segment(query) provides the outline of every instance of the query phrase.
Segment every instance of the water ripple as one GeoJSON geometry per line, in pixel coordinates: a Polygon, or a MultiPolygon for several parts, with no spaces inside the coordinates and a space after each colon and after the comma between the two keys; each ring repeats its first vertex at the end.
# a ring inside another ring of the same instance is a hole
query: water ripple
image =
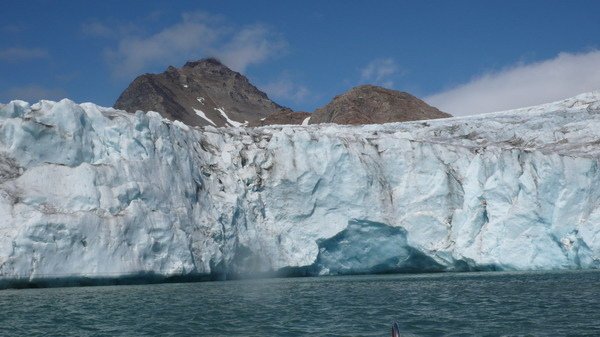
{"type": "Polygon", "coordinates": [[[0,291],[0,335],[121,336],[285,336],[388,336],[391,322],[398,321],[406,336],[464,336],[477,335],[527,336],[600,335],[600,272],[564,272],[558,273],[490,273],[307,278],[128,286],[11,290],[0,291]]]}

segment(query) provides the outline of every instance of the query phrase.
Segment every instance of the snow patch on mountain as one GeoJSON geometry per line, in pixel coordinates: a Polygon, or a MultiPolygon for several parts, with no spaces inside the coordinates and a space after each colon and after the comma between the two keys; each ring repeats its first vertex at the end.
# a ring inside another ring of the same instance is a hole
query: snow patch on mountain
{"type": "Polygon", "coordinates": [[[217,125],[210,119],[206,116],[204,112],[199,109],[196,109],[194,108],[195,113],[202,118],[207,121],[211,124],[215,126],[217,125]]]}
{"type": "Polygon", "coordinates": [[[241,123],[230,119],[226,113],[225,114],[224,108],[220,107],[222,108],[213,108],[216,110],[224,117],[228,124],[229,124],[234,127],[240,127],[244,125],[244,123],[241,123]]]}

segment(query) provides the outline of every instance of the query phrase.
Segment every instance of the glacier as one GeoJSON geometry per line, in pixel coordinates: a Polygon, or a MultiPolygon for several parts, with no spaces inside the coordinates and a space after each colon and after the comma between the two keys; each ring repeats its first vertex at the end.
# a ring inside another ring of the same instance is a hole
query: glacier
{"type": "Polygon", "coordinates": [[[74,279],[98,280],[142,276],[162,278],[183,277],[221,279],[262,275],[319,275],[439,271],[586,269],[600,267],[600,92],[592,92],[554,103],[497,113],[426,121],[359,126],[321,125],[214,128],[192,128],[180,122],[163,119],[157,112],[132,114],[87,103],[41,101],[33,104],[15,100],[0,107],[0,285],[74,279]]]}

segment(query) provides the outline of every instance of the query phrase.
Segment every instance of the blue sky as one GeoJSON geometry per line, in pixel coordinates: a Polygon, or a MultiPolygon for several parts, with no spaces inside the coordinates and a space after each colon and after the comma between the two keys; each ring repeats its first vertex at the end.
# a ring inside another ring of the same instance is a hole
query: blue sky
{"type": "Polygon", "coordinates": [[[0,103],[19,98],[27,100],[70,98],[78,102],[91,101],[104,106],[112,105],[120,93],[137,75],[147,72],[161,72],[169,65],[181,66],[187,60],[215,56],[234,69],[240,71],[278,103],[303,111],[311,111],[325,104],[334,96],[360,83],[372,83],[411,93],[451,113],[459,115],[499,110],[547,102],[600,88],[600,1],[591,1],[317,1],[30,1],[3,2],[3,18],[0,23],[0,103]]]}

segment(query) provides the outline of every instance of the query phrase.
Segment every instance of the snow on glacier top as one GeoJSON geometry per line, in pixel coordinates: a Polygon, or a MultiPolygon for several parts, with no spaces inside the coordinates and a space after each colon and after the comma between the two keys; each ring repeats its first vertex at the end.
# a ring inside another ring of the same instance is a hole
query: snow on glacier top
{"type": "MultiPolygon", "coordinates": [[[[351,137],[357,136],[372,137],[382,133],[393,134],[393,138],[404,138],[412,141],[447,144],[472,148],[496,147],[504,149],[511,148],[519,148],[534,151],[551,152],[581,156],[597,156],[600,152],[599,141],[600,113],[600,91],[594,91],[559,101],[540,105],[504,111],[475,115],[439,119],[356,126],[331,124],[321,124],[305,126],[286,126],[296,129],[301,127],[319,131],[323,134],[351,137]]],[[[260,126],[258,130],[279,130],[283,126],[260,126]]]]}
{"type": "MultiPolygon", "coordinates": [[[[236,138],[245,134],[258,135],[271,135],[277,132],[307,132],[313,136],[319,135],[334,136],[351,139],[360,138],[371,139],[383,133],[392,138],[421,142],[436,143],[470,148],[474,150],[489,147],[504,149],[516,148],[547,153],[555,152],[559,154],[588,157],[600,155],[600,90],[578,95],[574,97],[550,103],[517,109],[483,114],[439,119],[355,126],[351,125],[326,124],[304,125],[271,125],[252,128],[219,128],[211,126],[190,128],[197,132],[220,133],[228,134],[236,138]]],[[[49,111],[56,102],[43,100],[30,106],[27,102],[15,100],[1,107],[0,117],[14,117],[15,111],[19,111],[24,117],[37,111],[49,111]]],[[[98,106],[92,103],[81,103],[86,111],[94,110],[111,119],[117,117],[131,119],[135,116],[124,111],[98,106]]],[[[160,119],[166,123],[174,123],[153,112],[147,112],[149,116],[160,119]]]]}

